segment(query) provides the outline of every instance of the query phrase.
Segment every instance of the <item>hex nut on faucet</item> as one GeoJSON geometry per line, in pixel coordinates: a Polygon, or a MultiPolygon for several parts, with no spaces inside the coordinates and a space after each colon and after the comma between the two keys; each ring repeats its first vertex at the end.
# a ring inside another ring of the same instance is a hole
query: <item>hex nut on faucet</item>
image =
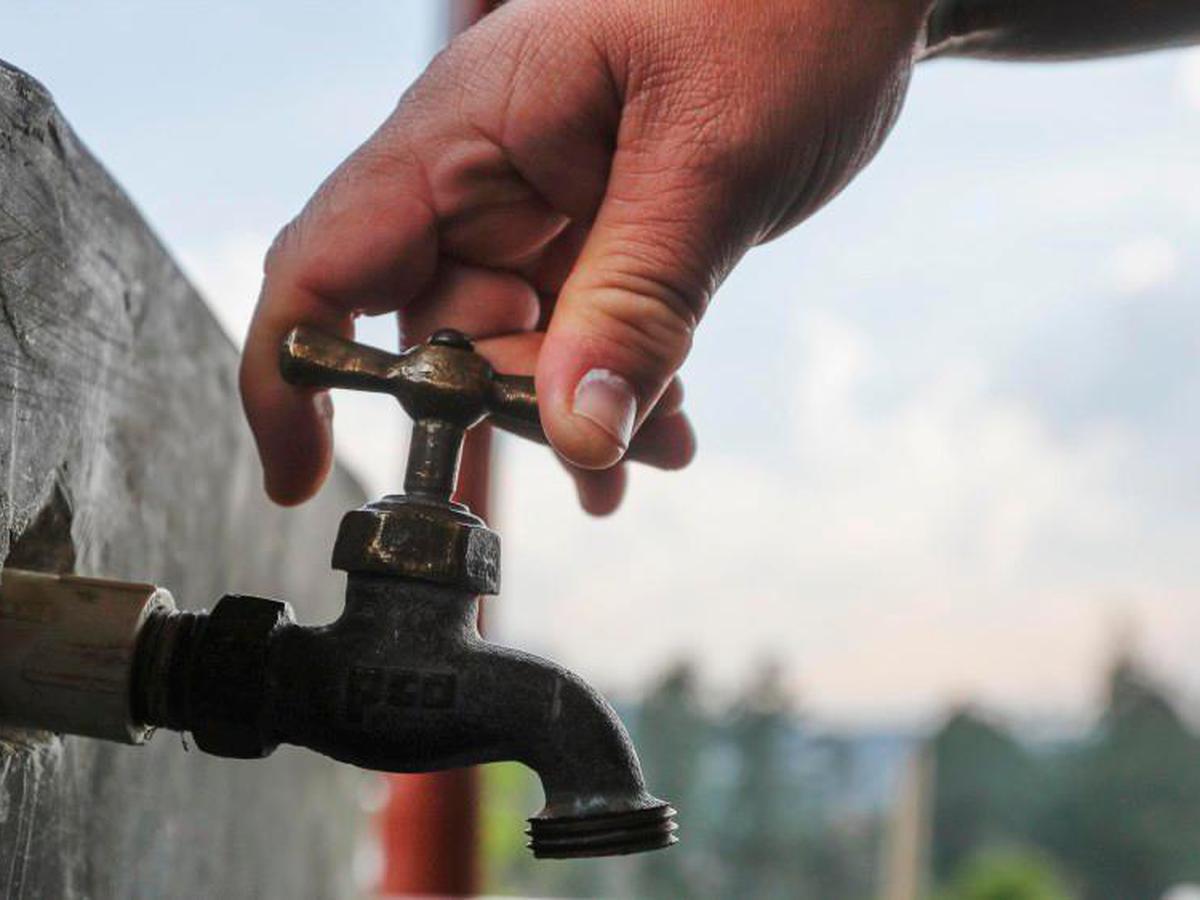
{"type": "Polygon", "coordinates": [[[486,527],[482,521],[462,508],[457,509],[411,501],[403,497],[387,497],[362,509],[349,511],[343,519],[333,553],[332,564],[334,569],[416,578],[443,584],[460,585],[481,594],[495,594],[499,591],[500,543],[498,535],[486,527]]]}
{"type": "Polygon", "coordinates": [[[252,596],[237,595],[225,597],[210,614],[181,613],[155,617],[142,638],[148,651],[140,657],[144,667],[135,672],[134,695],[147,704],[141,712],[177,730],[190,730],[198,748],[210,754],[233,758],[252,759],[268,756],[277,745],[262,728],[259,720],[268,700],[269,649],[271,636],[280,626],[296,622],[291,607],[285,602],[252,596]],[[151,697],[157,686],[162,696],[151,697]]]}

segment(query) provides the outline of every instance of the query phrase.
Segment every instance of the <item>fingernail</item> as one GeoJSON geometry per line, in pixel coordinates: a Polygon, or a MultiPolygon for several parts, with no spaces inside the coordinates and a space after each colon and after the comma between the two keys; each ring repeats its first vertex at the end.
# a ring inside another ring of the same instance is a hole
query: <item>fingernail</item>
{"type": "Polygon", "coordinates": [[[632,386],[626,379],[607,369],[592,369],[583,376],[576,387],[573,402],[573,413],[589,420],[610,435],[623,449],[627,448],[631,437],[636,413],[636,398],[632,386]]]}
{"type": "Polygon", "coordinates": [[[313,400],[315,410],[317,414],[327,425],[332,423],[334,412],[334,407],[332,399],[328,390],[322,390],[315,394],[313,400]]]}

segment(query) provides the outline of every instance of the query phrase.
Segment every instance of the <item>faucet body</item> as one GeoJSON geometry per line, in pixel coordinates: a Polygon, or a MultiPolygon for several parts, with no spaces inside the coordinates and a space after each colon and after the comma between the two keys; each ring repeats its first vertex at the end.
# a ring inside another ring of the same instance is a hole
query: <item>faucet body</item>
{"type": "Polygon", "coordinates": [[[578,676],[546,660],[485,641],[477,629],[478,598],[453,588],[365,575],[349,577],[344,615],[322,629],[285,625],[275,639],[277,650],[268,680],[277,717],[270,727],[282,741],[303,745],[359,766],[392,771],[424,771],[514,759],[537,771],[544,782],[548,812],[559,817],[643,809],[648,803],[642,775],[626,731],[609,705],[578,676]]]}
{"type": "Polygon", "coordinates": [[[549,661],[483,640],[477,628],[478,597],[462,589],[402,578],[352,573],[348,579],[344,613],[329,625],[306,627],[296,623],[286,602],[229,595],[209,614],[165,612],[146,629],[143,676],[135,679],[135,708],[146,723],[191,731],[200,750],[247,759],[268,755],[280,742],[301,746],[361,767],[392,772],[421,772],[506,760],[520,761],[538,773],[545,795],[545,807],[530,820],[531,848],[538,857],[611,855],[665,847],[674,842],[673,809],[648,793],[629,735],[611,706],[578,676],[549,661]]]}

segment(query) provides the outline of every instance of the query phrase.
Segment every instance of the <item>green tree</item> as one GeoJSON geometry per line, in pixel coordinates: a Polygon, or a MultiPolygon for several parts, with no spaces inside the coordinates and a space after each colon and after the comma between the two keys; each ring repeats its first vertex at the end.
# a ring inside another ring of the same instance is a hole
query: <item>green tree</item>
{"type": "Polygon", "coordinates": [[[992,850],[975,855],[964,863],[951,881],[950,886],[938,896],[938,900],[1070,900],[1071,896],[1051,863],[1044,857],[1029,851],[1017,850],[992,850]]]}
{"type": "Polygon", "coordinates": [[[1120,658],[1111,669],[1107,709],[1092,738],[1060,760],[1060,796],[1046,815],[1041,830],[1044,844],[1080,877],[1087,900],[1123,900],[1134,897],[1159,897],[1171,884],[1200,881],[1200,741],[1176,712],[1162,691],[1126,658],[1120,658]]]}
{"type": "Polygon", "coordinates": [[[729,744],[736,757],[738,774],[725,819],[725,895],[749,899],[794,896],[803,871],[799,842],[788,827],[788,808],[803,795],[798,785],[790,785],[784,757],[784,742],[790,722],[790,708],[779,667],[767,663],[737,704],[728,727],[729,744]]]}
{"type": "Polygon", "coordinates": [[[646,855],[638,860],[637,884],[641,896],[671,898],[702,895],[712,867],[708,851],[714,836],[707,831],[704,814],[712,804],[710,799],[700,796],[703,786],[700,779],[701,757],[711,740],[712,727],[699,702],[696,671],[690,662],[679,662],[668,669],[646,697],[637,717],[634,729],[639,752],[648,783],[655,792],[676,806],[684,832],[684,841],[669,851],[646,855]]]}
{"type": "Polygon", "coordinates": [[[1028,843],[1039,810],[1040,778],[1036,762],[1007,732],[970,710],[961,710],[953,715],[938,732],[933,741],[935,760],[932,864],[935,879],[940,883],[952,876],[980,850],[995,845],[1028,843]]]}

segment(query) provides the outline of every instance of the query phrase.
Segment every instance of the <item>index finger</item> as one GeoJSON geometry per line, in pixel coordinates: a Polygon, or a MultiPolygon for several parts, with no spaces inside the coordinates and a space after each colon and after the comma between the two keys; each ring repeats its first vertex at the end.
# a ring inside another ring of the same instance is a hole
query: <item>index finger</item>
{"type": "Polygon", "coordinates": [[[274,501],[291,506],[312,496],[325,478],[332,462],[331,406],[326,393],[292,386],[282,380],[278,366],[278,349],[285,334],[297,324],[308,324],[351,338],[355,316],[397,308],[428,285],[436,268],[437,248],[436,217],[426,193],[427,185],[415,161],[392,155],[380,160],[369,142],[331,174],[297,218],[282,230],[266,257],[263,286],[246,341],[239,378],[244,408],[261,456],[266,491],[274,501]]]}

